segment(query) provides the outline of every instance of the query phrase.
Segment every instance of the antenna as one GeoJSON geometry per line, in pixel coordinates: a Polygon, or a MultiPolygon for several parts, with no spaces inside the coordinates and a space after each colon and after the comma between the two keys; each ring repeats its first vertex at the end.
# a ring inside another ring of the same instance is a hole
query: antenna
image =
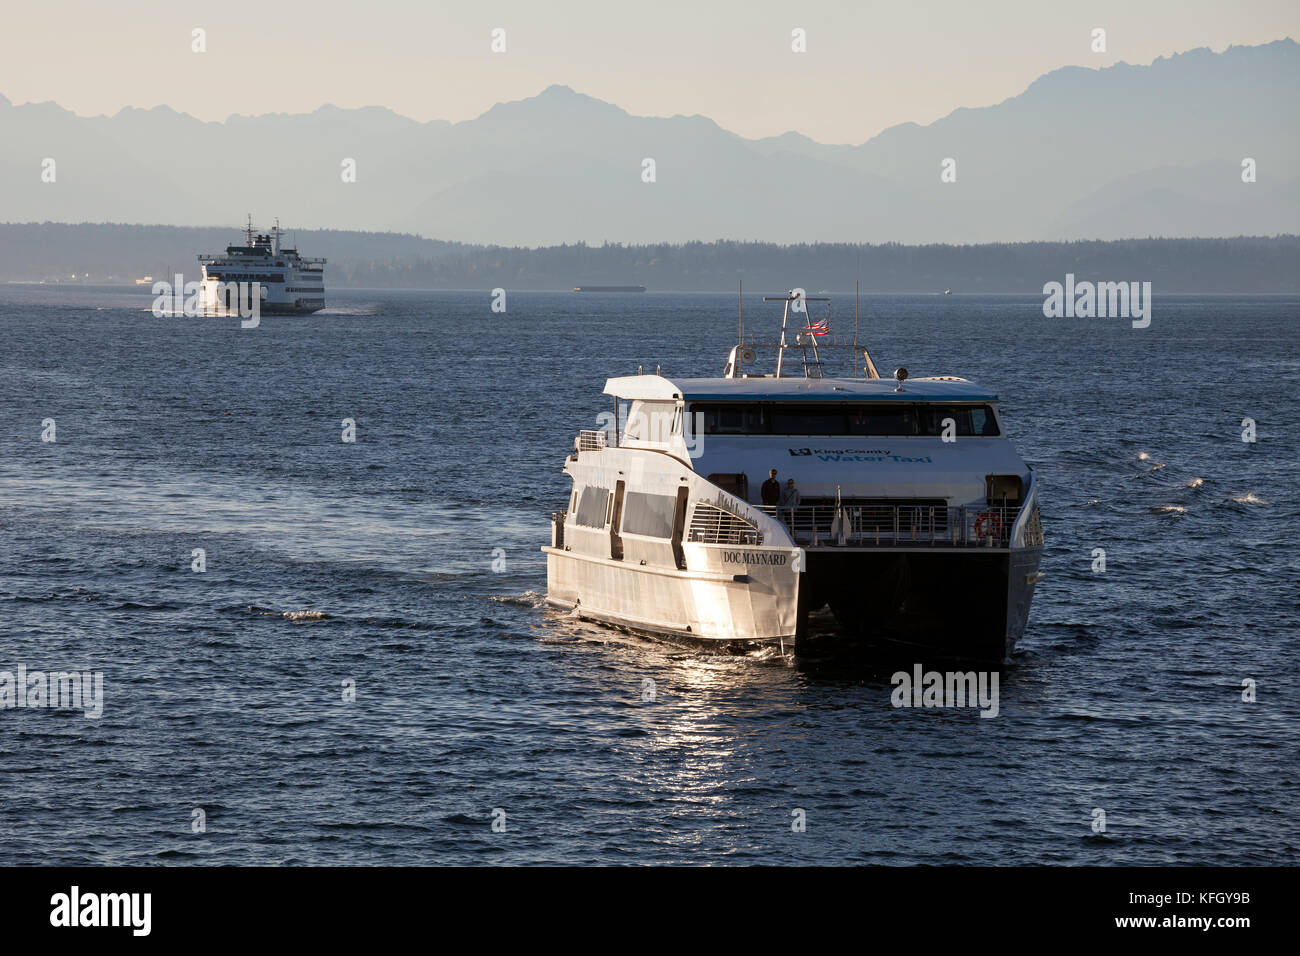
{"type": "Polygon", "coordinates": [[[251,218],[251,213],[249,213],[247,217],[246,236],[246,243],[250,248],[252,245],[252,234],[253,230],[251,218]]]}
{"type": "Polygon", "coordinates": [[[739,321],[739,333],[738,344],[743,344],[743,278],[739,279],[738,299],[739,321]]]}
{"type": "Polygon", "coordinates": [[[860,288],[860,279],[855,279],[855,310],[854,343],[854,379],[857,375],[858,361],[857,355],[859,339],[860,288]]]}
{"type": "Polygon", "coordinates": [[[790,303],[792,299],[797,301],[797,297],[792,290],[787,293],[787,298],[783,310],[781,334],[776,369],[776,377],[780,379],[782,372],[784,353],[786,346],[786,332],[790,303]]]}

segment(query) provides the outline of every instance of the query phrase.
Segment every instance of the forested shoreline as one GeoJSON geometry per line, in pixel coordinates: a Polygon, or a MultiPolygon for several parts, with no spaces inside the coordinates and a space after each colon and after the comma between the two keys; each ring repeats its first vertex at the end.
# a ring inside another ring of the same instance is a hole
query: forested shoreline
{"type": "MultiPolygon", "coordinates": [[[[675,244],[561,244],[535,248],[464,244],[395,233],[301,230],[289,236],[306,256],[327,257],[327,286],[337,288],[566,290],[581,284],[643,284],[651,291],[728,291],[743,279],[755,288],[800,285],[810,290],[852,291],[855,280],[872,293],[1041,293],[1043,285],[1072,273],[1084,280],[1150,281],[1159,292],[1279,293],[1300,292],[1300,236],[1004,243],[969,245],[927,245],[830,243],[789,245],[724,240],[675,244]]],[[[198,275],[197,254],[218,252],[239,239],[238,227],[183,227],[116,224],[0,223],[0,280],[126,284],[145,276],[198,275]]]]}

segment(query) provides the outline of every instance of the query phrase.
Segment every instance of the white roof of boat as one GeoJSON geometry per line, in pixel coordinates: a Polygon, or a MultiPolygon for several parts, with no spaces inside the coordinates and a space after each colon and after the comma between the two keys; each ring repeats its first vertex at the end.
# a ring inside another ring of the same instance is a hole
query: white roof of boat
{"type": "Polygon", "coordinates": [[[658,375],[638,375],[607,379],[604,394],[631,400],[750,401],[877,401],[900,402],[935,401],[997,401],[996,394],[972,382],[949,379],[943,380],[908,379],[903,384],[903,392],[896,391],[897,383],[892,379],[853,379],[789,377],[703,378],[670,380],[658,375]]]}

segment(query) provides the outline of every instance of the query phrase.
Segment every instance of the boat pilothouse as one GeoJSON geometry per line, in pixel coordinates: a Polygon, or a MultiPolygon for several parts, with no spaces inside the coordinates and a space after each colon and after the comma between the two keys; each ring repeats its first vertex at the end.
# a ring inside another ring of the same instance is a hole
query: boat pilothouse
{"type": "Polygon", "coordinates": [[[555,513],[548,555],[548,602],[584,618],[662,636],[729,645],[777,644],[802,650],[810,639],[809,619],[835,620],[829,635],[917,645],[964,657],[1006,660],[1026,626],[1043,544],[1035,478],[1006,437],[995,393],[954,376],[881,378],[867,350],[808,317],[808,303],[827,302],[795,292],[785,297],[780,338],[744,337],[731,351],[723,377],[680,379],[644,374],[608,379],[604,392],[616,401],[609,428],[579,433],[563,468],[574,482],[567,510],[555,513]],[[822,374],[828,358],[851,353],[853,375],[839,378],[822,374]]]}
{"type": "Polygon", "coordinates": [[[200,311],[218,313],[226,307],[221,291],[222,284],[257,283],[260,288],[260,312],[267,314],[310,314],[325,308],[323,272],[327,259],[302,257],[296,249],[282,246],[283,233],[277,222],[269,234],[255,234],[250,217],[245,232],[245,244],[228,246],[224,254],[197,256],[202,268],[199,305],[200,311]]]}

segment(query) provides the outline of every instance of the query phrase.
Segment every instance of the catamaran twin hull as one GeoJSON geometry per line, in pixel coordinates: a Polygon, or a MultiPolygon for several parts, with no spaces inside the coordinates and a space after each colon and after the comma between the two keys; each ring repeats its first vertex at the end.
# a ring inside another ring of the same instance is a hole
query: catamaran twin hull
{"type": "Polygon", "coordinates": [[[633,416],[663,413],[665,423],[700,410],[706,430],[691,456],[686,436],[641,437],[629,426],[615,445],[604,432],[583,432],[564,466],[574,483],[568,510],[555,514],[548,556],[548,602],[585,618],[666,637],[741,647],[763,644],[810,646],[809,618],[825,608],[838,624],[832,639],[859,638],[922,646],[958,656],[1003,660],[1010,656],[1026,625],[1043,543],[1033,474],[1004,439],[991,397],[968,382],[919,383],[902,394],[885,381],[763,379],[676,381],[652,375],[610,380],[607,392],[632,400],[633,416]],[[925,432],[905,424],[907,416],[928,405],[945,419],[956,416],[965,426],[953,441],[925,434],[823,438],[770,433],[773,425],[790,428],[789,408],[806,427],[840,428],[839,416],[895,431],[925,432]],[[758,484],[776,464],[802,488],[800,503],[784,507],[753,503],[758,484]]]}
{"type": "Polygon", "coordinates": [[[961,556],[904,552],[886,554],[850,550],[841,555],[789,557],[776,550],[744,547],[727,548],[725,557],[715,550],[687,548],[689,564],[705,567],[723,561],[734,566],[761,562],[762,571],[684,571],[626,566],[548,548],[548,604],[574,612],[580,618],[656,636],[738,650],[769,644],[804,651],[819,644],[836,651],[839,638],[922,648],[957,657],[1003,661],[1010,657],[1026,625],[1040,553],[1038,549],[961,556]],[[809,638],[809,615],[828,606],[839,628],[838,633],[809,638]],[[798,560],[807,560],[809,571],[796,572],[798,560]]]}
{"type": "Polygon", "coordinates": [[[680,542],[685,567],[654,565],[649,556],[628,563],[626,548],[636,552],[646,543],[626,536],[622,561],[587,551],[610,540],[596,541],[579,529],[564,527],[565,513],[555,518],[556,545],[547,548],[548,602],[590,620],[662,637],[710,644],[733,651],[771,643],[802,651],[819,644],[835,650],[836,639],[876,641],[925,648],[953,656],[997,660],[1009,659],[1026,625],[1042,548],[987,545],[955,548],[942,545],[867,547],[829,545],[823,548],[680,542]],[[838,626],[838,632],[810,640],[809,615],[828,608],[838,626]]]}

